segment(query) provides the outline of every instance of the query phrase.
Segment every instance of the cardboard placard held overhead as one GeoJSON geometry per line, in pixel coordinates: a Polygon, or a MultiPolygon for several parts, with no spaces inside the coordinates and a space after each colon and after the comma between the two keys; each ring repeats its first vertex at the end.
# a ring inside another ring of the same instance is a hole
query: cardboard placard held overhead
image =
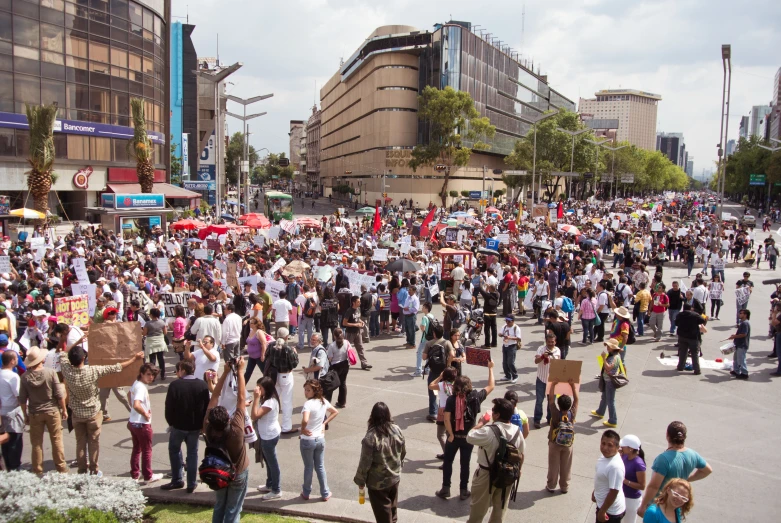
{"type": "Polygon", "coordinates": [[[660,221],[653,221],[651,225],[651,231],[654,232],[661,232],[663,229],[663,223],[660,221]]]}
{"type": "Polygon", "coordinates": [[[474,365],[486,367],[488,366],[488,362],[491,361],[491,353],[489,349],[483,349],[471,346],[465,348],[466,354],[466,363],[470,365],[474,365]]]}
{"type": "Polygon", "coordinates": [[[558,380],[559,383],[554,392],[556,394],[562,394],[571,395],[572,391],[568,381],[573,380],[576,390],[580,389],[580,379],[583,361],[564,359],[551,359],[549,369],[548,383],[546,387],[546,393],[549,393],[552,385],[552,382],[558,380]]]}
{"type": "Polygon", "coordinates": [[[158,257],[156,260],[157,269],[160,275],[167,276],[171,276],[171,271],[169,261],[167,257],[158,257]]]}
{"type": "MultiPolygon", "coordinates": [[[[140,322],[123,322],[121,323],[110,323],[92,324],[88,334],[88,340],[90,344],[90,365],[110,365],[123,362],[131,358],[138,352],[142,350],[142,334],[140,322]]],[[[139,360],[118,373],[104,376],[98,380],[98,388],[111,388],[125,386],[131,386],[137,378],[143,360],[139,360]]]]}
{"type": "Polygon", "coordinates": [[[74,271],[77,277],[79,283],[84,284],[90,284],[89,280],[88,275],[86,268],[85,261],[83,258],[74,258],[73,263],[74,271]]]}
{"type": "Polygon", "coordinates": [[[227,274],[226,276],[229,287],[237,287],[239,284],[238,279],[237,268],[237,264],[234,262],[229,262],[227,265],[227,274]]]}

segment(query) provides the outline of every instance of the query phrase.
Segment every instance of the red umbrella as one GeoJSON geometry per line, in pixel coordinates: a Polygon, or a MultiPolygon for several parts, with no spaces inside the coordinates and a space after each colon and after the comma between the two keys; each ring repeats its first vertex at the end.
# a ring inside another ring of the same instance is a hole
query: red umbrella
{"type": "Polygon", "coordinates": [[[493,206],[489,206],[491,207],[487,207],[485,210],[486,213],[498,213],[500,212],[499,209],[493,206]]]}
{"type": "Polygon", "coordinates": [[[237,219],[241,221],[246,221],[255,218],[265,218],[264,214],[258,213],[249,213],[242,215],[237,219]]]}
{"type": "Polygon", "coordinates": [[[307,217],[302,217],[300,218],[296,218],[295,223],[301,227],[319,228],[323,227],[319,220],[307,217]]]}
{"type": "Polygon", "coordinates": [[[183,219],[172,224],[171,228],[175,230],[193,230],[202,228],[206,226],[205,223],[197,220],[187,219],[183,219]]]}
{"type": "Polygon", "coordinates": [[[271,227],[271,222],[263,215],[261,214],[256,217],[250,218],[245,221],[244,225],[251,228],[260,229],[266,229],[271,227]]]}

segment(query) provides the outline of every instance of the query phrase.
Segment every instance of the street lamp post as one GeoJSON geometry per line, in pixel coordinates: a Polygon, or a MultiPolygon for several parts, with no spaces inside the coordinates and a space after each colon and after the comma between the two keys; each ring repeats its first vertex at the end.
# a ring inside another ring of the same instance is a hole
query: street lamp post
{"type": "Polygon", "coordinates": [[[600,145],[604,148],[613,152],[612,162],[611,173],[612,178],[611,199],[615,197],[615,183],[616,185],[615,178],[614,168],[615,158],[615,152],[629,146],[625,145],[617,147],[610,147],[606,145],[600,145]]]}
{"type": "MultiPolygon", "coordinates": [[[[773,186],[768,182],[767,197],[767,205],[766,209],[769,213],[772,187],[773,186]]],[[[777,147],[771,147],[760,144],[757,145],[762,148],[774,153],[781,150],[781,146],[777,147]]],[[[770,139],[781,144],[781,140],[774,139],[770,139]]]]}
{"type": "Polygon", "coordinates": [[[546,119],[557,115],[558,111],[545,114],[540,114],[539,116],[533,117],[529,115],[523,115],[522,119],[529,121],[533,126],[534,135],[533,150],[533,161],[532,184],[532,197],[529,205],[530,211],[530,216],[533,216],[533,206],[536,199],[536,195],[534,189],[535,185],[536,167],[536,134],[537,124],[546,119]]]}
{"type": "MultiPolygon", "coordinates": [[[[246,208],[246,212],[250,212],[249,195],[249,159],[248,126],[247,121],[260,116],[267,114],[267,112],[253,114],[248,116],[247,113],[247,106],[262,100],[272,97],[273,93],[257,96],[248,99],[244,99],[233,95],[226,95],[225,98],[231,101],[241,104],[243,107],[243,117],[227,111],[227,114],[242,121],[245,140],[243,158],[246,163],[247,169],[246,179],[244,181],[244,197],[246,208]]],[[[239,202],[241,204],[241,196],[242,174],[240,169],[237,191],[239,202]]]]}
{"type": "Polygon", "coordinates": [[[718,148],[719,190],[720,199],[719,212],[719,220],[723,215],[725,176],[724,153],[723,146],[727,143],[729,112],[731,81],[731,44],[723,44],[722,49],[723,77],[723,86],[721,112],[721,127],[718,148]]]}
{"type": "Polygon", "coordinates": [[[597,184],[598,166],[599,148],[605,143],[609,141],[608,139],[603,140],[598,142],[598,141],[587,139],[585,141],[592,144],[596,145],[595,150],[595,165],[594,180],[594,184],[597,184]]]}
{"type": "Polygon", "coordinates": [[[204,70],[199,70],[193,71],[197,76],[212,83],[214,87],[214,106],[215,136],[215,179],[216,191],[215,200],[217,212],[216,213],[218,220],[221,213],[221,198],[220,177],[223,158],[222,153],[222,123],[219,94],[220,84],[230,75],[242,67],[243,63],[237,62],[232,65],[222,69],[211,72],[204,70]]]}
{"type": "MultiPolygon", "coordinates": [[[[571,159],[571,163],[570,174],[574,176],[574,158],[575,138],[579,135],[588,131],[588,128],[576,131],[572,131],[558,127],[557,128],[558,131],[563,132],[571,136],[572,140],[571,159]]],[[[569,189],[567,193],[568,198],[569,196],[569,189]]]]}

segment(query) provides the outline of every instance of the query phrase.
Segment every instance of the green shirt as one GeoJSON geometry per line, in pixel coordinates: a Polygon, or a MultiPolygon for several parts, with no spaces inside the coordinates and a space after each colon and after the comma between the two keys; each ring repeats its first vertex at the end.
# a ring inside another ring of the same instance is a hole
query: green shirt
{"type": "Polygon", "coordinates": [[[389,435],[385,436],[377,432],[376,428],[370,428],[363,439],[361,445],[361,454],[357,471],[353,481],[359,486],[364,485],[373,490],[381,490],[391,487],[399,482],[402,465],[406,454],[405,440],[401,430],[396,424],[389,424],[389,435]]]}
{"type": "Polygon", "coordinates": [[[272,310],[272,300],[270,295],[266,291],[262,291],[259,296],[260,300],[263,304],[263,308],[265,313],[265,317],[269,319],[271,318],[272,310]]]}

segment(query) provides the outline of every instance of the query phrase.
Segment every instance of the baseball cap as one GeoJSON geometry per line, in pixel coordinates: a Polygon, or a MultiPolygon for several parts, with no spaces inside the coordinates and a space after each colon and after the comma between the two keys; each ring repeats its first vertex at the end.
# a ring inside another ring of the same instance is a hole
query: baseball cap
{"type": "Polygon", "coordinates": [[[621,438],[619,445],[621,447],[628,447],[637,450],[639,450],[641,446],[641,441],[637,436],[629,434],[621,438]]]}
{"type": "Polygon", "coordinates": [[[113,313],[115,314],[118,313],[118,309],[113,307],[107,307],[103,312],[103,320],[108,319],[108,316],[113,313]]]}
{"type": "Polygon", "coordinates": [[[506,316],[505,319],[507,321],[514,321],[515,319],[514,315],[511,314],[511,315],[506,316]]]}
{"type": "Polygon", "coordinates": [[[7,335],[5,334],[0,334],[0,345],[8,345],[9,341],[9,339],[7,335]]]}

